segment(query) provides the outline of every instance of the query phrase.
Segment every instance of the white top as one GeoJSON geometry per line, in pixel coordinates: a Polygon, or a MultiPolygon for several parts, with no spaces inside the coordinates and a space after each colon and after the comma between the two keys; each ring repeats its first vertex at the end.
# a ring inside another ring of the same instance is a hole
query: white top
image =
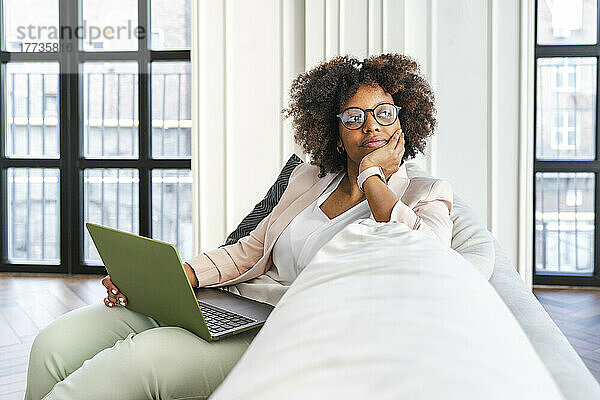
{"type": "Polygon", "coordinates": [[[345,171],[340,171],[320,196],[316,200],[297,215],[283,231],[275,243],[272,251],[273,267],[265,274],[285,285],[290,285],[322,246],[347,225],[361,218],[369,218],[371,212],[366,199],[341,214],[330,220],[319,207],[337,187],[345,175],[345,171]]]}

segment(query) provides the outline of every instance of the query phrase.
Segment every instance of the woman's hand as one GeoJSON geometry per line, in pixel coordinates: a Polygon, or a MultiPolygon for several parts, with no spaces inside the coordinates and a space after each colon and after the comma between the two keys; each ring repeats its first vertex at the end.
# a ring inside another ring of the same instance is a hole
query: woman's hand
{"type": "MultiPolygon", "coordinates": [[[[104,300],[105,305],[109,307],[113,307],[114,305],[119,304],[122,306],[127,306],[127,299],[125,295],[119,291],[112,281],[109,275],[108,275],[102,279],[102,284],[106,287],[107,291],[107,296],[104,300]]],[[[183,265],[188,279],[193,287],[198,287],[199,283],[193,270],[189,264],[185,263],[183,265]]]]}
{"type": "Polygon", "coordinates": [[[187,277],[192,287],[194,288],[199,286],[199,283],[194,271],[190,265],[187,262],[183,264],[183,266],[187,277]]]}
{"type": "Polygon", "coordinates": [[[120,293],[118,289],[111,280],[110,276],[108,275],[102,279],[102,283],[107,289],[108,294],[104,301],[105,305],[109,307],[113,307],[114,305],[119,304],[126,307],[127,301],[126,296],[122,293],[120,293]]]}
{"type": "Polygon", "coordinates": [[[387,181],[391,175],[398,171],[401,163],[404,152],[404,143],[405,145],[402,129],[400,128],[394,132],[388,143],[380,147],[363,157],[359,165],[359,174],[367,168],[375,166],[381,166],[384,172],[387,181]]]}

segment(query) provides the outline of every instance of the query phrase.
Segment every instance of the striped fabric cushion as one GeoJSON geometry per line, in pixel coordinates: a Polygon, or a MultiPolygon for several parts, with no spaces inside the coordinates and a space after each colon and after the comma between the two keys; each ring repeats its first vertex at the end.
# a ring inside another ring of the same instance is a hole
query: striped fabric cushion
{"type": "Polygon", "coordinates": [[[280,199],[288,184],[289,178],[295,167],[304,162],[294,153],[288,160],[274,183],[268,191],[266,195],[240,223],[234,231],[230,233],[225,242],[221,247],[235,243],[241,238],[247,236],[273,209],[280,199]]]}

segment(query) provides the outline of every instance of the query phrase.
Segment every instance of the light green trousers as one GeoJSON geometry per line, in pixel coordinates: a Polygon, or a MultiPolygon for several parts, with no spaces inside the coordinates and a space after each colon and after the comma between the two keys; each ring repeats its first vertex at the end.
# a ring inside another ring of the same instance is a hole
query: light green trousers
{"type": "Polygon", "coordinates": [[[208,342],[181,328],[160,325],[154,319],[120,306],[110,308],[102,304],[94,304],[66,313],[51,323],[38,334],[33,343],[30,355],[25,400],[56,399],[64,400],[129,399],[206,399],[224,379],[240,358],[258,332],[254,329],[214,342],[208,342]]]}

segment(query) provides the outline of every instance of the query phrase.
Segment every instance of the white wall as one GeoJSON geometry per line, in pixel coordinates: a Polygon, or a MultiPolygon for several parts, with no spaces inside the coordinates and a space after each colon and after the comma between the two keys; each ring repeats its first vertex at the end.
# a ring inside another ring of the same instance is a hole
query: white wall
{"type": "Polygon", "coordinates": [[[472,206],[513,260],[517,260],[519,223],[519,140],[520,118],[520,36],[521,2],[531,0],[264,0],[252,1],[220,0],[201,0],[195,9],[193,56],[194,65],[195,161],[198,233],[196,250],[215,248],[264,194],[289,156],[302,151],[293,143],[290,123],[281,120],[279,111],[285,106],[291,81],[298,73],[338,54],[349,54],[360,58],[384,52],[404,53],[417,59],[436,92],[438,116],[438,133],[431,142],[426,157],[419,157],[418,162],[436,176],[449,180],[458,194],[472,206]]]}
{"type": "Polygon", "coordinates": [[[196,253],[201,249],[210,249],[222,244],[226,236],[264,195],[283,163],[295,150],[291,139],[287,137],[279,111],[284,107],[285,87],[289,87],[290,80],[304,69],[304,5],[300,2],[261,0],[249,1],[213,0],[193,2],[193,78],[194,158],[195,189],[196,253]]]}

